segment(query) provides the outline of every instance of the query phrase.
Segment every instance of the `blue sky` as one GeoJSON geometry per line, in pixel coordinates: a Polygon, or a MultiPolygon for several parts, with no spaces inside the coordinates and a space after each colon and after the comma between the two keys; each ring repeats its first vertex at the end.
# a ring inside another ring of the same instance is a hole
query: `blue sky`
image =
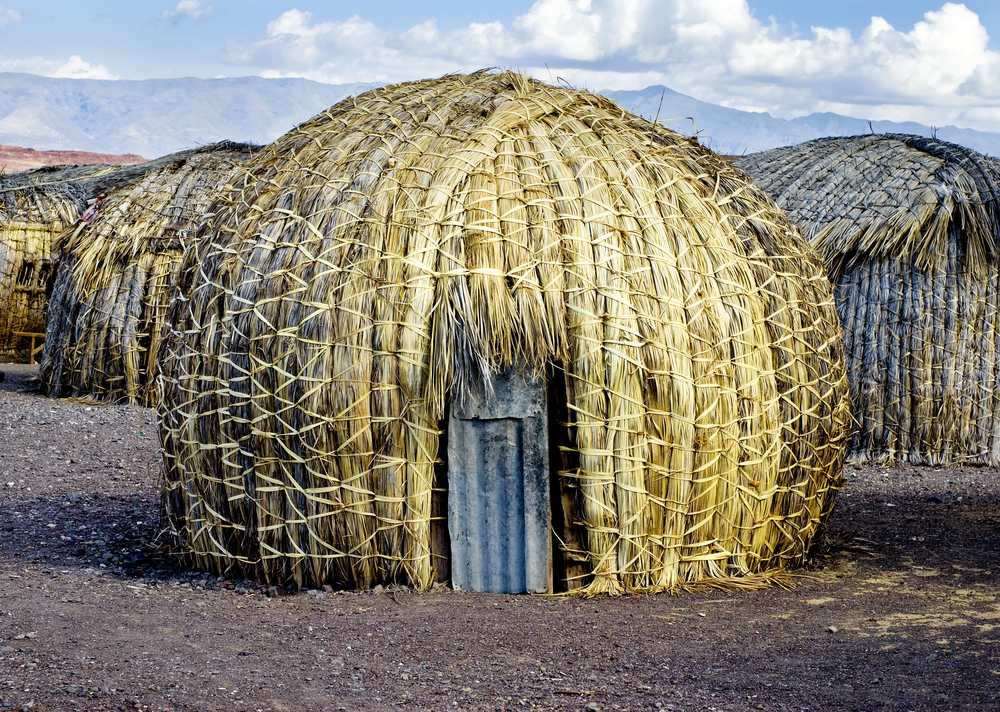
{"type": "Polygon", "coordinates": [[[938,126],[949,124],[985,130],[1000,129],[1000,2],[989,0],[948,3],[932,0],[797,0],[559,0],[474,2],[368,0],[364,3],[269,0],[170,0],[164,1],[0,0],[0,70],[85,78],[138,79],[157,77],[296,76],[332,83],[404,81],[488,66],[518,68],[544,80],[561,80],[590,89],[638,89],[658,83],[705,101],[790,118],[820,110],[872,119],[911,120],[938,126]]]}

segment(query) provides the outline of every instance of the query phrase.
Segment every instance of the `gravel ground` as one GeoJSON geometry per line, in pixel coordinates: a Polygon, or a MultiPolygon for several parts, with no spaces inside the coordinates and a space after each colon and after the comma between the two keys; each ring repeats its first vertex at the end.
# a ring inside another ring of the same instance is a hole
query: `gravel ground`
{"type": "Polygon", "coordinates": [[[793,589],[588,600],[563,597],[466,594],[445,589],[421,595],[407,590],[293,592],[182,571],[164,554],[158,503],[159,458],[152,410],[46,399],[34,392],[35,367],[1,364],[0,394],[0,710],[475,710],[890,710],[1000,710],[1000,624],[998,539],[1000,472],[986,468],[848,468],[848,480],[830,524],[830,534],[793,589]]]}

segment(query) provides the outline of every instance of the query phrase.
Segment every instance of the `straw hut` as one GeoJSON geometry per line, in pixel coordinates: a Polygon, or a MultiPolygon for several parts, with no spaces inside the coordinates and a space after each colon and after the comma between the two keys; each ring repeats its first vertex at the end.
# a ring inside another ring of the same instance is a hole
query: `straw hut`
{"type": "Polygon", "coordinates": [[[52,241],[64,228],[74,223],[85,202],[82,189],[75,185],[36,185],[25,184],[11,180],[0,180],[0,356],[11,357],[22,351],[28,342],[17,333],[40,333],[44,331],[47,291],[52,270],[52,241]]]}
{"type": "Polygon", "coordinates": [[[577,589],[588,594],[670,590],[696,582],[759,583],[774,571],[801,561],[839,486],[849,410],[833,296],[819,260],[776,206],[727,163],[692,141],[626,112],[608,99],[507,73],[481,72],[384,87],[344,101],[278,139],[249,164],[242,184],[219,202],[183,261],[161,361],[160,430],[165,460],[165,507],[186,561],[210,571],[304,586],[401,582],[425,589],[448,575],[462,587],[489,590],[577,589]]]}
{"type": "Polygon", "coordinates": [[[961,146],[922,137],[890,134],[824,139],[747,156],[736,162],[785,209],[824,258],[836,292],[837,308],[843,326],[852,403],[858,425],[849,454],[859,461],[906,461],[920,464],[977,463],[1000,466],[1000,280],[997,237],[1000,226],[1000,168],[995,162],[961,146]]]}
{"type": "Polygon", "coordinates": [[[147,405],[151,403],[153,374],[171,284],[188,236],[193,237],[215,191],[233,180],[241,163],[250,157],[251,146],[225,142],[162,158],[159,168],[137,175],[134,183],[118,189],[100,202],[96,215],[60,236],[54,249],[61,254],[53,288],[40,374],[43,392],[55,397],[91,397],[147,405]]]}

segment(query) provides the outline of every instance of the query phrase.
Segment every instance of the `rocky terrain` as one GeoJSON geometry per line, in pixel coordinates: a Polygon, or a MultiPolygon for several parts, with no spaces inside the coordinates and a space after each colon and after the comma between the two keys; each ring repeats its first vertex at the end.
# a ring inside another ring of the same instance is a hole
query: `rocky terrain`
{"type": "Polygon", "coordinates": [[[1000,471],[986,468],[850,467],[826,537],[790,590],[705,590],[697,593],[590,600],[564,596],[490,595],[441,590],[420,594],[402,587],[369,591],[292,590],[182,570],[170,556],[159,507],[160,458],[153,410],[44,398],[35,391],[37,367],[0,364],[0,706],[0,710],[308,711],[313,710],[581,710],[849,712],[995,711],[1000,708],[1000,471]]]}

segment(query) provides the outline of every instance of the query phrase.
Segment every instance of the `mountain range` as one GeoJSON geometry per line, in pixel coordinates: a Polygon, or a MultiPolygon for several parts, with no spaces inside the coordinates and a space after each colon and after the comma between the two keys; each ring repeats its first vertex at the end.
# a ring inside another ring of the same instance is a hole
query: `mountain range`
{"type": "MultiPolygon", "coordinates": [[[[0,143],[43,150],[72,150],[156,157],[226,139],[264,144],[343,99],[377,86],[364,83],[330,85],[303,79],[267,79],[259,77],[212,79],[89,80],[50,78],[18,73],[0,73],[0,143]]],[[[728,108],[698,100],[660,85],[636,91],[599,91],[627,110],[657,120],[686,135],[697,135],[700,141],[720,154],[739,155],[827,136],[890,132],[934,136],[992,155],[1000,155],[1000,134],[946,126],[934,128],[915,123],[862,120],[830,113],[814,114],[790,120],[728,108]]]]}
{"type": "Polygon", "coordinates": [[[65,149],[155,157],[227,139],[239,142],[267,143],[344,98],[373,88],[370,84],[329,85],[302,79],[266,79],[258,77],[211,79],[89,80],[50,78],[18,73],[0,73],[0,143],[43,150],[65,149]]]}
{"type": "Polygon", "coordinates": [[[968,147],[987,155],[1000,156],[1000,133],[986,132],[950,126],[930,127],[914,122],[871,121],[830,113],[816,113],[793,119],[775,118],[766,113],[747,112],[700,101],[662,86],[653,86],[637,91],[598,91],[624,108],[651,120],[659,119],[666,126],[685,135],[697,135],[702,144],[721,154],[740,155],[782,146],[792,145],[827,136],[848,136],[872,133],[900,133],[933,137],[968,147]]]}

